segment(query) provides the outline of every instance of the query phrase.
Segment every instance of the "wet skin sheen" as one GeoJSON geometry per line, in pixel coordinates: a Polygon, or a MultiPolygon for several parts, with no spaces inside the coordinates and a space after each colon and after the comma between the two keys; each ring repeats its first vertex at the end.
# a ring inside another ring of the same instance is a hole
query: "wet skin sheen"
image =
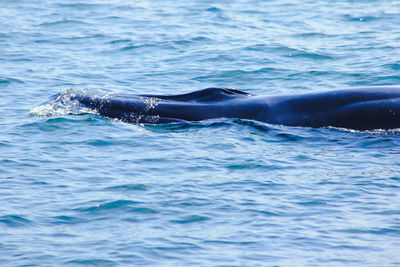
{"type": "Polygon", "coordinates": [[[238,90],[222,88],[209,88],[186,94],[169,96],[157,95],[114,94],[107,97],[100,97],[88,94],[75,94],[72,99],[77,100],[83,105],[97,111],[100,115],[111,118],[116,118],[126,122],[143,123],[164,123],[188,121],[197,121],[215,118],[237,118],[255,120],[275,124],[292,126],[321,127],[333,126],[359,130],[400,128],[400,87],[373,87],[365,88],[273,96],[255,96],[238,90]]]}

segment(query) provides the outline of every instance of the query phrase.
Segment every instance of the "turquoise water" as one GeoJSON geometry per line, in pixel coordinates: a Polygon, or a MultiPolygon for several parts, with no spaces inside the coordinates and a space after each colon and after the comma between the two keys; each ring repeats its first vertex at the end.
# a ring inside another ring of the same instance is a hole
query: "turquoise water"
{"type": "Polygon", "coordinates": [[[48,97],[62,91],[85,90],[147,94],[178,94],[213,86],[232,87],[260,95],[295,93],[363,86],[400,84],[400,3],[396,1],[210,1],[44,1],[2,0],[0,10],[0,172],[0,265],[5,266],[129,266],[133,265],[184,266],[398,266],[400,262],[400,140],[398,131],[360,132],[329,128],[317,129],[271,125],[246,120],[220,119],[193,123],[143,126],[114,121],[65,105],[46,105],[48,97]]]}

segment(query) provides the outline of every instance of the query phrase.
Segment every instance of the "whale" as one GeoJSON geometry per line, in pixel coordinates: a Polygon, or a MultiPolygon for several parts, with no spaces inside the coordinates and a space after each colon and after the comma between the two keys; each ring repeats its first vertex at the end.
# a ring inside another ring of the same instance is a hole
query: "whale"
{"type": "Polygon", "coordinates": [[[130,123],[154,124],[199,121],[218,118],[233,118],[260,121],[270,124],[319,128],[324,127],[335,127],[359,130],[388,129],[400,128],[400,87],[382,86],[380,87],[352,88],[348,89],[322,91],[294,94],[259,96],[231,88],[208,88],[184,94],[172,95],[131,94],[123,93],[115,93],[104,96],[82,92],[74,93],[71,99],[105,117],[119,120],[130,123]]]}

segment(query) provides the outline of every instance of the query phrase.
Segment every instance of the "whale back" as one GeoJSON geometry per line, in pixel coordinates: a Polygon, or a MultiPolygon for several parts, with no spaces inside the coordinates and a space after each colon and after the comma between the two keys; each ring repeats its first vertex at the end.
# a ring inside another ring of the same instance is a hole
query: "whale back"
{"type": "Polygon", "coordinates": [[[319,127],[331,126],[361,130],[376,129],[389,129],[400,128],[400,88],[394,87],[375,87],[369,88],[352,89],[267,97],[255,97],[245,92],[233,89],[223,88],[209,88],[181,95],[152,95],[112,94],[100,96],[78,92],[72,96],[70,100],[77,100],[80,104],[97,111],[100,115],[111,118],[117,118],[123,121],[138,123],[161,123],[183,121],[197,121],[215,118],[237,118],[257,120],[273,124],[278,124],[294,126],[319,127]]]}
{"type": "Polygon", "coordinates": [[[222,101],[229,100],[236,98],[251,96],[249,93],[234,89],[230,88],[205,88],[207,89],[200,90],[193,92],[185,94],[175,95],[165,96],[167,95],[139,95],[145,97],[154,97],[159,99],[177,101],[181,102],[204,103],[209,103],[222,101]]]}

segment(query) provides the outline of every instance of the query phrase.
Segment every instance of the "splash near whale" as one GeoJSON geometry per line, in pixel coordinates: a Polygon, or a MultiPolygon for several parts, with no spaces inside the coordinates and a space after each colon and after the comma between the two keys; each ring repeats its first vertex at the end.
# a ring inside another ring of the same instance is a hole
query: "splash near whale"
{"type": "Polygon", "coordinates": [[[236,118],[252,120],[281,125],[311,127],[338,127],[358,130],[389,129],[400,128],[400,87],[371,87],[364,88],[317,92],[288,95],[266,96],[257,96],[234,89],[224,88],[209,88],[185,94],[175,95],[139,95],[118,93],[106,95],[98,95],[85,92],[75,92],[70,96],[71,100],[76,101],[84,107],[95,111],[102,116],[117,119],[131,123],[149,123],[153,124],[179,122],[198,121],[216,118],[236,118]]]}

